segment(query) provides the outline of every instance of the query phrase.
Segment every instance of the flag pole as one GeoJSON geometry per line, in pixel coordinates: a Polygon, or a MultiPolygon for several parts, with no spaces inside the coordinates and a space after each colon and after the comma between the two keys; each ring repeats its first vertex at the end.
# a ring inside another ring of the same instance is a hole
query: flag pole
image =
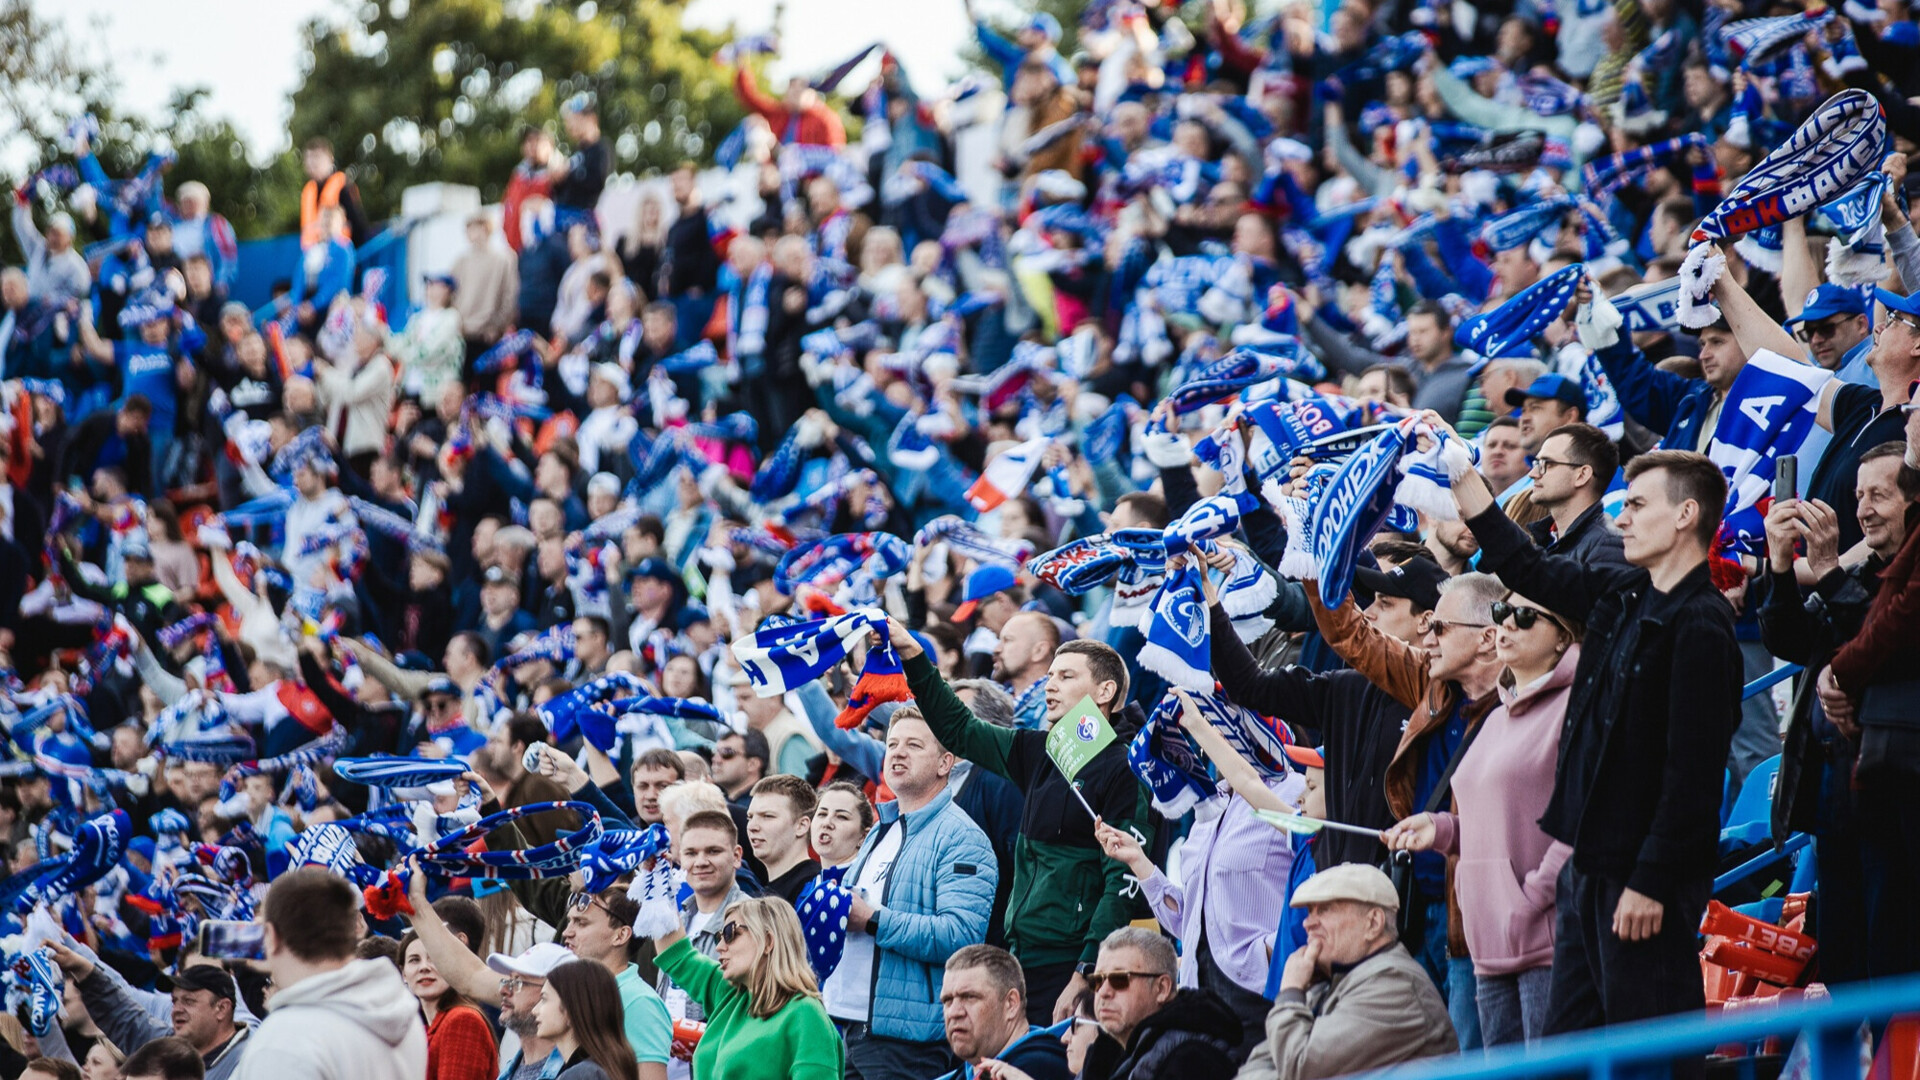
{"type": "Polygon", "coordinates": [[[1098,822],[1100,817],[1086,800],[1080,789],[1080,783],[1076,780],[1072,780],[1069,785],[1071,790],[1092,819],[1098,822]]]}

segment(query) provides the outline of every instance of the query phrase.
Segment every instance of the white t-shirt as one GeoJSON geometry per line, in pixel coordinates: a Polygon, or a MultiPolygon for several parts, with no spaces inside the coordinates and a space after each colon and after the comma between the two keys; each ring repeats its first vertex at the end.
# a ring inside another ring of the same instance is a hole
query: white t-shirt
{"type": "MultiPolygon", "coordinates": [[[[870,1020],[872,986],[876,948],[874,937],[850,925],[840,963],[822,986],[822,999],[830,1016],[839,1020],[864,1023],[870,1020]]],[[[855,894],[864,897],[870,906],[875,906],[884,893],[889,874],[902,846],[904,827],[897,819],[882,835],[862,867],[858,878],[850,887],[855,894]]]]}

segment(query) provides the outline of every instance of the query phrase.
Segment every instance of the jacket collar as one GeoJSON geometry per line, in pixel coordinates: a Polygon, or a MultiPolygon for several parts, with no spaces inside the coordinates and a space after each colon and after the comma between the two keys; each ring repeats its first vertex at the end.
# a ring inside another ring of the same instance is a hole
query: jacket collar
{"type": "Polygon", "coordinates": [[[1663,593],[1656,589],[1649,583],[1645,585],[1646,593],[1640,616],[1643,620],[1660,625],[1665,625],[1672,614],[1678,611],[1694,598],[1695,594],[1712,592],[1712,581],[1708,562],[1704,560],[1680,580],[1671,591],[1663,593]]]}
{"type": "Polygon", "coordinates": [[[954,779],[951,774],[948,782],[938,794],[917,810],[904,812],[900,808],[897,799],[881,803],[877,807],[878,820],[883,824],[890,824],[904,815],[910,825],[916,825],[951,803],[954,787],[954,779]]]}
{"type": "Polygon", "coordinates": [[[1501,687],[1500,695],[1511,716],[1528,712],[1536,704],[1571,685],[1580,655],[1580,645],[1576,643],[1570,645],[1549,674],[1544,678],[1526,686],[1501,687]]]}

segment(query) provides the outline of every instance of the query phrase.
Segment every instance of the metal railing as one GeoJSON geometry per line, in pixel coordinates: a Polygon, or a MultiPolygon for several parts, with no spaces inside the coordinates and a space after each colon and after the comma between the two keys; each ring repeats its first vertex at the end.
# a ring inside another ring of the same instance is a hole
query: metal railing
{"type": "Polygon", "coordinates": [[[1557,1037],[1535,1043],[1407,1064],[1365,1075],[1391,1076],[1396,1080],[1533,1080],[1548,1077],[1578,1077],[1607,1080],[1667,1075],[1671,1061],[1702,1056],[1724,1045],[1753,1043],[1776,1035],[1807,1039],[1809,1080],[1859,1080],[1862,1071],[1858,1035],[1862,1022],[1877,1026],[1892,1017],[1920,1012],[1920,975],[1903,978],[1840,988],[1825,999],[1743,1009],[1735,1013],[1664,1018],[1557,1037]]]}

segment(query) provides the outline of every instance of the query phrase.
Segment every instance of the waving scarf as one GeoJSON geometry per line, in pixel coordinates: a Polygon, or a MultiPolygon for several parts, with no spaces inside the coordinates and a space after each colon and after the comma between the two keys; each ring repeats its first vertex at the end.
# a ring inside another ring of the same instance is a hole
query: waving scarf
{"type": "Polygon", "coordinates": [[[1692,235],[1693,244],[1680,270],[1681,286],[1678,319],[1683,326],[1697,329],[1712,325],[1720,316],[1711,298],[1711,287],[1725,268],[1725,258],[1714,247],[1714,241],[1730,238],[1798,216],[1847,191],[1882,159],[1887,140],[1884,115],[1877,101],[1866,91],[1851,88],[1830,98],[1782,144],[1735,184],[1720,204],[1703,219],[1692,235]]]}
{"type": "Polygon", "coordinates": [[[1186,415],[1238,393],[1257,384],[1281,376],[1286,366],[1280,359],[1242,346],[1221,358],[1196,370],[1188,380],[1169,395],[1175,415],[1186,415]]]}
{"type": "Polygon", "coordinates": [[[1785,16],[1745,19],[1727,25],[1722,32],[1730,54],[1739,59],[1748,71],[1753,71],[1805,39],[1807,34],[1824,26],[1833,19],[1833,13],[1823,7],[1819,10],[1803,12],[1785,16]]]}
{"type": "Polygon", "coordinates": [[[347,782],[382,788],[423,788],[442,781],[456,779],[471,770],[461,761],[387,756],[336,759],[333,768],[336,776],[347,782]]]}
{"type": "Polygon", "coordinates": [[[1563,217],[1574,205],[1573,198],[1566,196],[1556,196],[1523,205],[1487,222],[1482,228],[1481,237],[1491,251],[1498,252],[1525,246],[1549,228],[1556,228],[1563,217]]]}
{"type": "Polygon", "coordinates": [[[584,891],[591,893],[600,893],[613,886],[619,878],[658,856],[668,848],[669,838],[664,825],[656,823],[643,830],[605,830],[597,841],[580,851],[580,867],[585,876],[584,891]]]}
{"type": "Polygon", "coordinates": [[[1723,531],[1733,552],[1754,553],[1765,541],[1764,517],[1771,504],[1771,483],[1775,463],[1782,454],[1797,454],[1805,461],[1818,461],[1830,437],[1816,422],[1822,388],[1836,376],[1823,368],[1761,349],[1751,357],[1729,388],[1706,453],[1728,477],[1729,493],[1723,516],[1723,531]]]}
{"type": "Polygon", "coordinates": [[[956,515],[945,515],[930,521],[918,531],[915,537],[915,545],[924,547],[944,542],[953,554],[987,565],[998,565],[1017,570],[1033,555],[1032,544],[1024,540],[992,537],[973,524],[956,515]]]}
{"type": "Polygon", "coordinates": [[[1338,469],[1326,489],[1312,504],[1308,530],[1317,570],[1321,602],[1331,609],[1339,606],[1348,594],[1358,553],[1392,512],[1398,464],[1412,441],[1413,423],[1405,421],[1385,430],[1372,441],[1354,452],[1338,469]]]}
{"type": "Polygon", "coordinates": [[[1455,344],[1489,359],[1534,356],[1533,340],[1562,315],[1574,296],[1585,271],[1585,264],[1574,264],[1557,271],[1523,290],[1492,311],[1462,322],[1455,328],[1455,344]]]}
{"type": "MultiPolygon", "coordinates": [[[[444,877],[466,876],[502,880],[526,880],[566,876],[580,865],[584,852],[599,842],[605,828],[598,813],[590,804],[570,801],[526,804],[486,816],[406,854],[419,859],[422,870],[444,877]],[[580,825],[552,842],[523,849],[468,851],[469,846],[513,822],[548,810],[574,813],[580,825]]],[[[406,893],[410,872],[390,869],[383,883],[366,888],[367,911],[379,920],[414,912],[406,893]]]]}
{"type": "Polygon", "coordinates": [[[730,648],[747,675],[754,692],[761,697],[777,696],[801,687],[823,675],[830,668],[843,661],[862,637],[875,631],[886,633],[884,613],[868,609],[809,621],[761,629],[734,642],[730,648]]]}
{"type": "Polygon", "coordinates": [[[1179,570],[1171,572],[1151,603],[1145,628],[1146,641],[1137,657],[1142,667],[1164,678],[1172,685],[1197,693],[1208,693],[1212,688],[1208,613],[1201,586],[1201,571],[1196,560],[1189,559],[1179,570]]]}
{"type": "Polygon", "coordinates": [[[117,809],[85,821],[75,832],[71,852],[40,864],[37,877],[13,900],[13,911],[23,915],[39,903],[49,903],[62,896],[71,895],[101,880],[119,863],[132,836],[131,824],[125,810],[117,809]]]}
{"type": "Polygon", "coordinates": [[[1168,693],[1127,747],[1127,761],[1134,774],[1149,791],[1154,811],[1169,819],[1182,817],[1215,791],[1215,785],[1200,751],[1186,732],[1179,727],[1180,704],[1177,696],[1168,693]]]}

